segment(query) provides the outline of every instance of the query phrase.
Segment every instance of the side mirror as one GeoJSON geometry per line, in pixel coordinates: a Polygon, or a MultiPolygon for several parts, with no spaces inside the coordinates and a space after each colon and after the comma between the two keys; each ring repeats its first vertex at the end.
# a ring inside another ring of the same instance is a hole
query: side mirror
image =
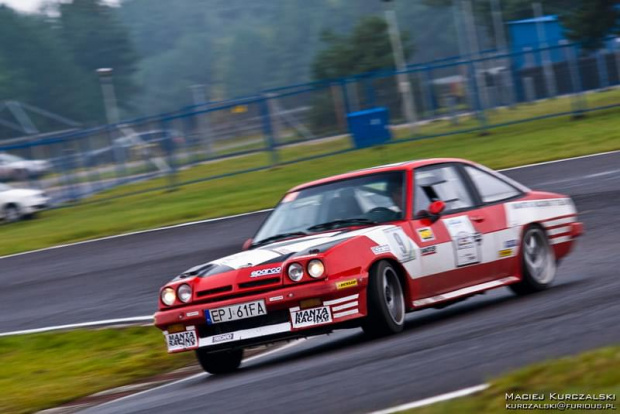
{"type": "Polygon", "coordinates": [[[433,223],[437,221],[447,206],[445,204],[442,200],[438,200],[430,203],[428,209],[421,212],[424,218],[427,218],[433,223]]]}
{"type": "Polygon", "coordinates": [[[251,237],[244,242],[242,246],[242,250],[247,250],[251,247],[253,240],[251,237]]]}
{"type": "Polygon", "coordinates": [[[440,216],[443,211],[445,210],[446,206],[446,205],[443,201],[439,200],[435,201],[434,201],[429,205],[428,210],[429,214],[435,216],[440,216]]]}

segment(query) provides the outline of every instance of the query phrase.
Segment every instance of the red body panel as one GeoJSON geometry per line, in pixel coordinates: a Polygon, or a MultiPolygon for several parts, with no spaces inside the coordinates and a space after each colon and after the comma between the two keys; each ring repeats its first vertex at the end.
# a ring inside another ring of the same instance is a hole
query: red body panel
{"type": "MultiPolygon", "coordinates": [[[[176,279],[165,286],[175,289],[183,283],[192,286],[192,298],[188,305],[177,300],[172,306],[166,306],[159,300],[159,310],[155,315],[155,325],[165,332],[171,326],[182,325],[184,329],[194,329],[206,326],[205,310],[263,300],[268,314],[290,313],[290,329],[277,331],[280,336],[301,336],[349,325],[352,320],[359,320],[367,315],[366,293],[369,273],[373,265],[382,260],[389,260],[400,271],[408,311],[430,306],[519,281],[522,277],[520,240],[527,226],[537,225],[545,230],[558,260],[570,252],[576,239],[583,231],[583,226],[576,221],[576,214],[569,199],[562,195],[523,189],[523,195],[516,199],[482,206],[460,213],[443,215],[434,222],[427,218],[413,219],[413,172],[417,167],[446,162],[477,165],[468,161],[453,159],[437,159],[416,161],[358,171],[308,183],[294,188],[289,193],[334,181],[385,171],[406,170],[407,198],[405,220],[374,227],[355,227],[335,236],[338,243],[324,251],[317,252],[308,247],[293,253],[281,261],[271,261],[230,270],[206,277],[190,276],[176,279]],[[333,321],[318,326],[296,327],[292,324],[293,312],[306,307],[309,302],[313,308],[328,307],[333,321]],[[459,253],[460,242],[448,228],[461,219],[475,230],[476,244],[468,246],[477,256],[461,265],[459,253]],[[313,258],[322,260],[327,272],[316,280],[305,274],[300,281],[294,282],[286,276],[286,270],[291,263],[300,263],[304,269],[313,258]],[[388,235],[390,231],[396,231],[410,239],[413,247],[413,259],[401,262],[390,247],[388,235]],[[553,214],[555,204],[561,214],[553,214]]],[[[261,335],[256,340],[229,343],[231,347],[251,345],[263,340],[261,335]]],[[[288,323],[283,319],[268,325],[281,327],[288,323]]],[[[209,335],[219,332],[220,327],[211,325],[209,335]]],[[[286,252],[288,245],[272,249],[286,252]]],[[[267,339],[275,338],[270,331],[267,339]]],[[[270,244],[260,249],[271,249],[270,244]]]]}

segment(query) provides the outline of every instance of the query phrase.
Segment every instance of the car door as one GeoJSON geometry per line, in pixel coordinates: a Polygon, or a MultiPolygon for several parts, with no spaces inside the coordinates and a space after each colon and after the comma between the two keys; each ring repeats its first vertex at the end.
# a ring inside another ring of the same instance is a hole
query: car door
{"type": "Polygon", "coordinates": [[[414,169],[413,192],[413,219],[411,223],[415,241],[420,247],[420,262],[421,272],[419,282],[419,297],[430,297],[462,288],[482,283],[493,278],[494,272],[490,251],[496,252],[494,242],[488,236],[494,229],[494,219],[483,209],[471,184],[458,163],[441,163],[414,169]],[[439,200],[444,201],[446,209],[436,221],[431,220],[425,213],[430,203],[439,200]]]}
{"type": "Polygon", "coordinates": [[[462,167],[467,179],[470,181],[480,205],[478,215],[483,221],[479,224],[487,234],[488,241],[487,246],[495,246],[495,250],[488,252],[490,260],[494,261],[493,270],[493,278],[499,278],[515,275],[515,270],[518,263],[518,252],[520,244],[520,226],[508,227],[506,219],[505,203],[523,197],[525,192],[500,174],[478,166],[470,165],[463,165],[462,167]]]}

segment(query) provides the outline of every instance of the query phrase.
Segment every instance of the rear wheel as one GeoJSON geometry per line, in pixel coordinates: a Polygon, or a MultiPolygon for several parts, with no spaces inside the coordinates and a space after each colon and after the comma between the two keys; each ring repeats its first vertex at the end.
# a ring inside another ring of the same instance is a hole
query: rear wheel
{"type": "Polygon", "coordinates": [[[233,372],[240,366],[243,355],[243,349],[237,349],[228,351],[210,352],[202,348],[195,350],[197,359],[204,371],[213,374],[223,374],[233,372]]]}
{"type": "Polygon", "coordinates": [[[368,307],[368,315],[362,325],[364,332],[370,336],[375,337],[397,333],[403,330],[406,310],[403,289],[396,270],[391,264],[385,261],[381,261],[373,266],[370,271],[367,299],[368,307]]]}
{"type": "Polygon", "coordinates": [[[528,294],[543,290],[549,287],[555,278],[557,266],[554,251],[543,229],[537,226],[531,226],[525,231],[522,242],[521,249],[521,255],[523,274],[522,281],[516,284],[510,285],[510,288],[516,293],[520,295],[528,294]]]}
{"type": "Polygon", "coordinates": [[[4,209],[4,215],[5,221],[9,223],[18,221],[20,218],[21,213],[20,212],[19,206],[18,206],[14,204],[9,204],[11,205],[7,205],[4,209]]]}

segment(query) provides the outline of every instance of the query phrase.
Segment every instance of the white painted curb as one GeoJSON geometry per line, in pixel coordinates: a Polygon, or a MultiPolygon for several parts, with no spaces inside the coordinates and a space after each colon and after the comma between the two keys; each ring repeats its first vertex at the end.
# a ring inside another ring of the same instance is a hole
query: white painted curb
{"type": "MultiPolygon", "coordinates": [[[[145,230],[126,233],[78,242],[65,244],[56,246],[9,255],[0,257],[0,260],[30,254],[79,245],[108,240],[118,238],[172,229],[213,222],[253,215],[271,211],[274,209],[263,209],[263,210],[216,218],[195,221],[145,230]]],[[[537,163],[497,170],[501,172],[522,169],[544,165],[557,163],[611,154],[620,153],[620,150],[611,151],[575,157],[537,163]]]]}
{"type": "Polygon", "coordinates": [[[421,407],[466,396],[482,391],[490,387],[490,384],[481,384],[479,385],[462,389],[448,393],[405,404],[392,407],[384,410],[376,411],[370,414],[390,414],[421,407]]]}

